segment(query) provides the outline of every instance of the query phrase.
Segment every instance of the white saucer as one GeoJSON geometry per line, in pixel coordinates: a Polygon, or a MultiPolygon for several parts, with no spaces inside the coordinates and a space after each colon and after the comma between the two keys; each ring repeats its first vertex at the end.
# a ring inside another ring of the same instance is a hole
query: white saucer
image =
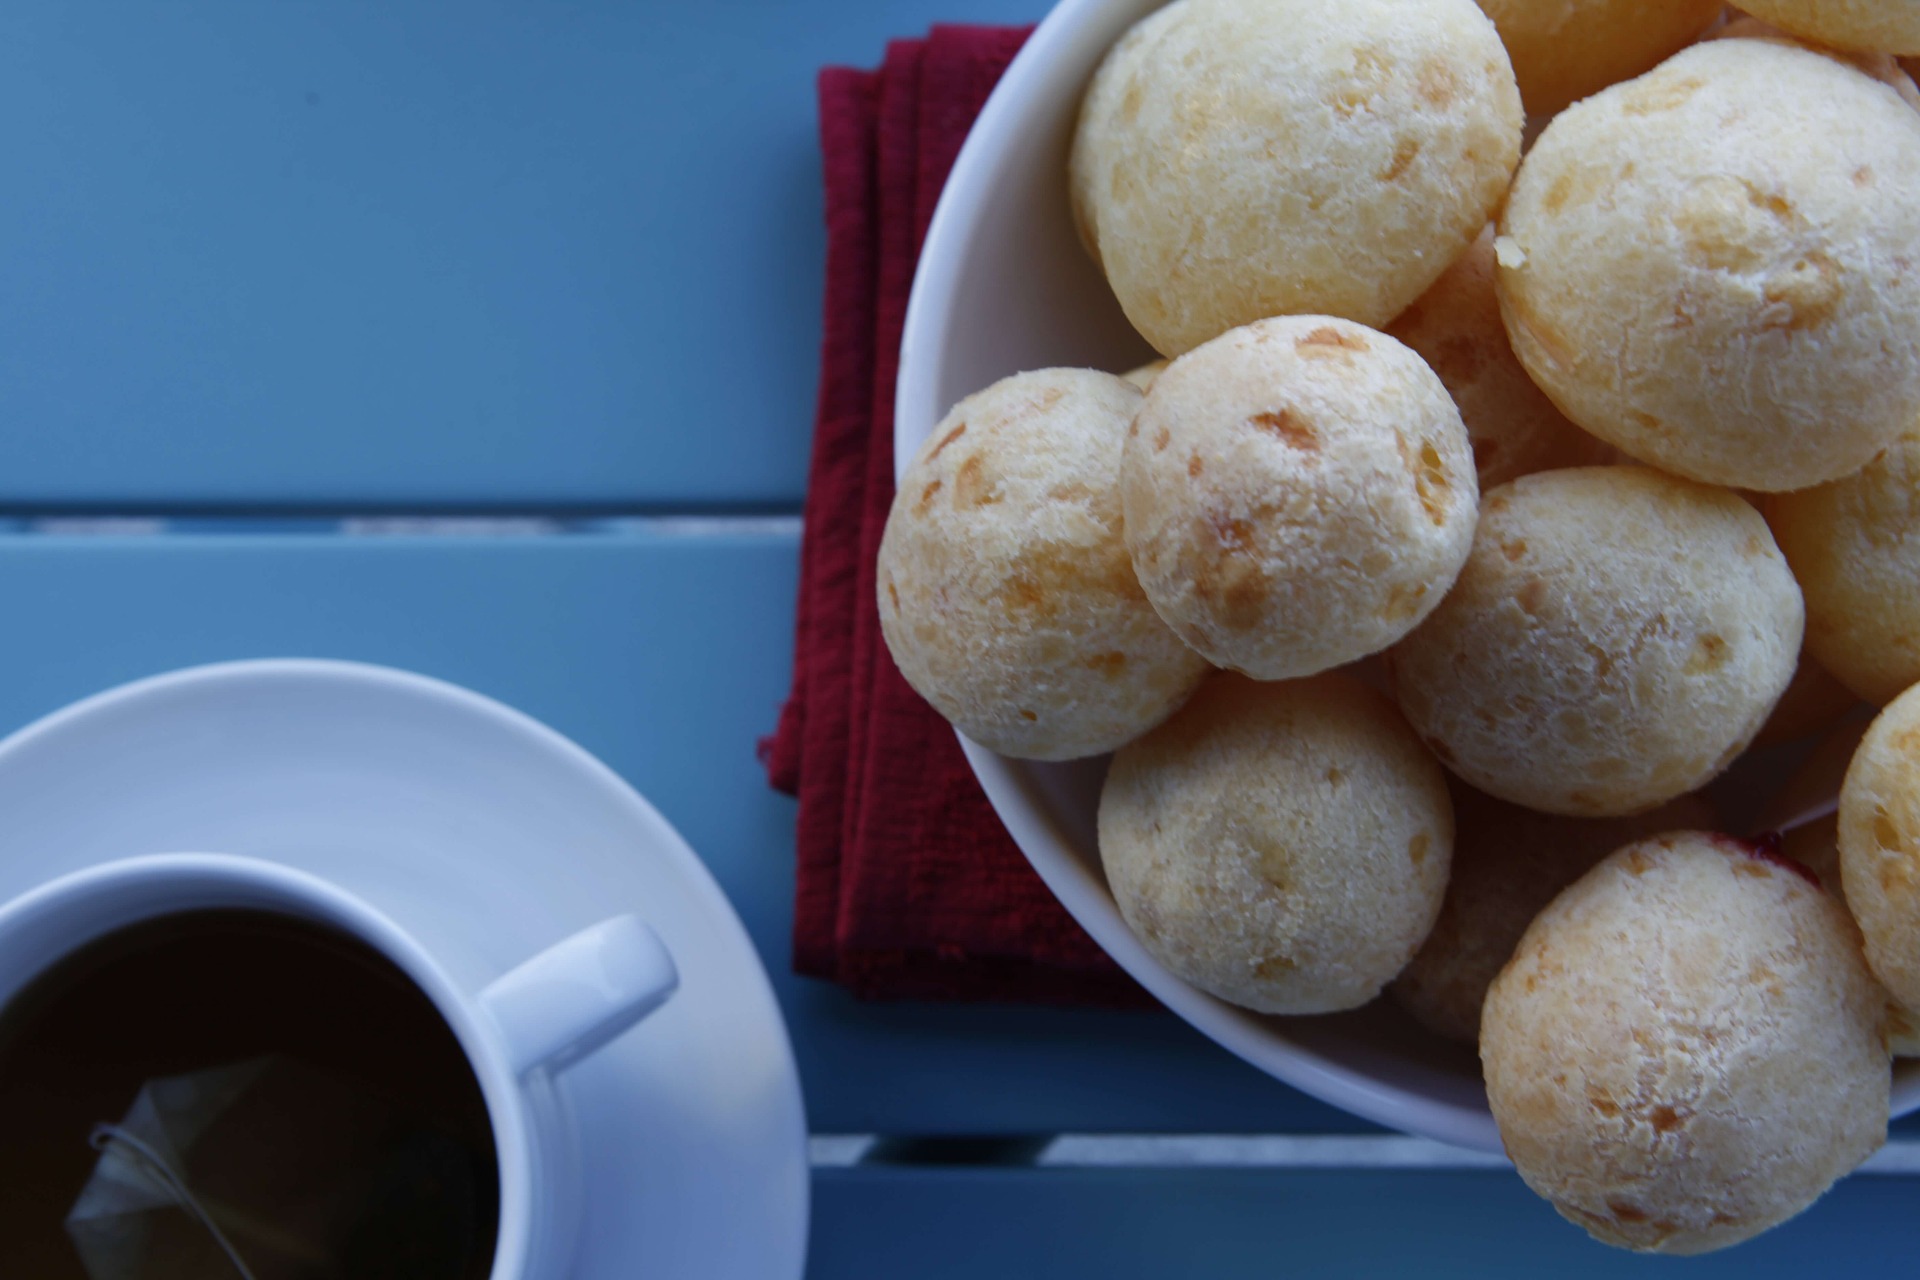
{"type": "Polygon", "coordinates": [[[333,880],[384,912],[438,955],[455,981],[475,991],[528,956],[451,943],[441,920],[451,907],[535,921],[549,943],[618,912],[636,911],[656,927],[677,960],[683,986],[665,1010],[562,1078],[580,1127],[587,1196],[575,1280],[787,1280],[803,1271],[810,1199],[805,1117],[793,1056],[771,988],[746,932],[705,867],[652,806],[585,751],[524,715],[453,685],[378,667],[327,661],[265,661],[207,666],[138,682],[78,703],[0,742],[0,900],[95,863],[166,850],[200,850],[262,857],[333,880]]]}

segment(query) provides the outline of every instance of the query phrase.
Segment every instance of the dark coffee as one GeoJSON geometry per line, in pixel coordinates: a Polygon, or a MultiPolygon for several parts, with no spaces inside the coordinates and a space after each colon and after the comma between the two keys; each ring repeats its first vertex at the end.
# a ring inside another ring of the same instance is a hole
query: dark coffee
{"type": "MultiPolygon", "coordinates": [[[[499,1179],[492,1132],[481,1089],[456,1038],[426,995],[384,956],[344,933],[294,918],[258,911],[218,910],[175,915],[120,930],[70,955],[0,1009],[0,1277],[86,1280],[87,1273],[65,1221],[103,1156],[89,1142],[97,1123],[120,1123],[151,1081],[187,1077],[251,1081],[183,1155],[188,1187],[242,1221],[264,1214],[276,1221],[252,1224],[263,1242],[280,1233],[298,1242],[253,1268],[257,1277],[441,1280],[483,1280],[491,1267],[499,1208],[499,1179]]],[[[189,1215],[169,1209],[152,1250],[200,1231],[189,1215]]]]}

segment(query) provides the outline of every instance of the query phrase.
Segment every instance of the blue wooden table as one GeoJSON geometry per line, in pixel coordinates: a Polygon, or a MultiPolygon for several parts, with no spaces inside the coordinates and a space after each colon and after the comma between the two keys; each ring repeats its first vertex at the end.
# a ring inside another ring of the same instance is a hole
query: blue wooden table
{"type": "MultiPolygon", "coordinates": [[[[787,973],[794,806],[768,791],[752,754],[786,687],[824,254],[811,77],[825,62],[875,63],[886,40],[940,20],[1033,21],[1045,0],[191,0],[21,0],[0,12],[0,104],[8,193],[0,203],[0,604],[0,728],[10,729],[97,688],[186,664],[258,655],[336,656],[389,663],[457,681],[527,710],[595,751],[657,803],[709,862],[753,931],[790,1019],[820,1152],[812,1275],[821,1277],[1496,1274],[1631,1275],[1660,1266],[1598,1248],[1522,1190],[1514,1176],[1366,1135],[1367,1127],[1255,1073],[1167,1016],[861,1003],[787,973]],[[1237,1141],[1050,1142],[1060,1135],[1242,1135],[1237,1141]]],[[[1689,1267],[1699,1274],[1798,1275],[1833,1257],[1908,1270],[1920,1243],[1920,1184],[1898,1176],[1858,1176],[1767,1243],[1689,1267]]]]}

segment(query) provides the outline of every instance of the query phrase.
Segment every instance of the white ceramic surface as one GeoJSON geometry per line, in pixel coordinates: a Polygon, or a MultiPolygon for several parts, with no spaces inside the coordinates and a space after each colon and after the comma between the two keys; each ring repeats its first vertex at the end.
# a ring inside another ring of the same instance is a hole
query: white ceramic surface
{"type": "MultiPolygon", "coordinates": [[[[932,220],[906,315],[896,406],[896,475],[954,402],[1010,373],[1062,364],[1125,371],[1154,355],[1131,328],[1073,230],[1066,189],[1066,157],[1080,96],[1104,53],[1132,23],[1159,6],[1159,0],[1062,0],[1035,32],[990,99],[961,152],[932,220]]],[[[1100,869],[1093,822],[1104,760],[1051,765],[1009,760],[961,739],[993,806],[1031,863],[1069,911],[1122,966],[1178,1015],[1250,1063],[1297,1088],[1374,1122],[1471,1148],[1500,1151],[1473,1053],[1426,1034],[1385,1001],[1348,1015],[1289,1019],[1253,1014],[1223,1003],[1170,974],[1138,945],[1119,915],[1100,869]]],[[[1920,1110],[1920,1063],[1902,1063],[1895,1072],[1894,1113],[1920,1110]]]]}
{"type": "MultiPolygon", "coordinates": [[[[556,1103],[554,1075],[598,1052],[667,1000],[678,985],[675,967],[657,936],[633,915],[614,917],[546,949],[478,992],[466,992],[446,977],[430,953],[405,931],[361,901],[325,880],[266,861],[221,854],[155,854],[107,863],[61,877],[0,906],[0,1007],[71,953],[122,927],[170,914],[207,909],[252,909],[307,919],[351,934],[388,957],[421,988],[445,1018],[465,1052],[489,1110],[499,1173],[499,1220],[491,1274],[495,1280],[560,1280],[572,1266],[582,1193],[574,1118],[556,1103]]],[[[470,929],[498,928],[475,914],[465,922],[470,929]]]]}
{"type": "Polygon", "coordinates": [[[495,1280],[779,1280],[803,1273],[809,1192],[804,1113],[791,1051],[771,989],[746,934],[704,867],[653,808],[583,750],[521,714],[462,689],[404,673],[347,663],[275,660],[200,668],[136,683],[78,704],[0,742],[0,902],[0,999],[54,951],[146,914],[220,902],[300,911],[359,933],[401,963],[444,1011],[476,1065],[502,1152],[502,1231],[495,1280]],[[221,850],[221,855],[142,856],[167,849],[221,850]]]}

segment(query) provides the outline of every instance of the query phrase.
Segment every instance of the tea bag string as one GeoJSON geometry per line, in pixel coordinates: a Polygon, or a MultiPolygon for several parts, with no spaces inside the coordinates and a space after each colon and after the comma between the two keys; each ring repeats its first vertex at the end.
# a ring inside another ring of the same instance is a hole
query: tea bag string
{"type": "Polygon", "coordinates": [[[206,1229],[223,1251],[243,1280],[256,1279],[231,1243],[198,1199],[163,1157],[142,1140],[113,1124],[100,1123],[95,1125],[90,1136],[90,1147],[104,1154],[117,1154],[159,1184],[162,1189],[206,1229]]]}

